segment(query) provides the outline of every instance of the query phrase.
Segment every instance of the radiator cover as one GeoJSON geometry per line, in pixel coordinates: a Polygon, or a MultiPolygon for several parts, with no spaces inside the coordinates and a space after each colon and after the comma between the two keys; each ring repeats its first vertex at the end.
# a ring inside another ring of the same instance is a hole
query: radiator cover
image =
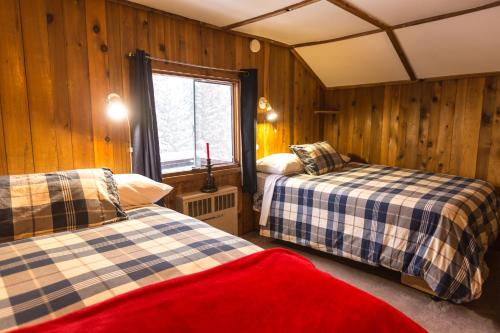
{"type": "Polygon", "coordinates": [[[234,235],[238,235],[238,213],[237,209],[238,203],[238,189],[234,186],[221,186],[218,191],[213,193],[193,192],[181,194],[176,197],[176,210],[184,214],[195,218],[205,222],[214,227],[234,235]]]}

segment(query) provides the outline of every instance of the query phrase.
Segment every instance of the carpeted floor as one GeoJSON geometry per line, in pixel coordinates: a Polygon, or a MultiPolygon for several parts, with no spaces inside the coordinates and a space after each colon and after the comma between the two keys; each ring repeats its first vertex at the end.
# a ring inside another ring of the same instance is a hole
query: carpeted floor
{"type": "Polygon", "coordinates": [[[435,301],[428,295],[399,283],[400,274],[396,272],[380,267],[374,267],[306,248],[287,243],[260,237],[256,231],[242,236],[247,240],[263,248],[284,247],[295,251],[310,259],[317,268],[372,294],[382,299],[403,312],[431,332],[444,332],[475,333],[500,332],[500,252],[490,250],[485,257],[490,270],[490,275],[484,287],[483,294],[479,300],[463,305],[458,305],[444,301],[435,301]]]}

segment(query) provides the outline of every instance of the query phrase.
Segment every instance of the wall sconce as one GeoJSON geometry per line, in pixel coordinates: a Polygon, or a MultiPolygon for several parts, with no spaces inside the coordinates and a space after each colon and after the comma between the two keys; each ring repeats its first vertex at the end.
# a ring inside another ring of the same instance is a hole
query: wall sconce
{"type": "MultiPolygon", "coordinates": [[[[128,110],[122,99],[118,94],[114,93],[110,93],[106,98],[106,106],[105,111],[107,116],[112,120],[117,122],[126,120],[127,124],[127,128],[129,144],[132,145],[131,139],[130,128],[130,124],[128,116],[128,110]]],[[[132,167],[133,163],[133,158],[132,154],[134,149],[130,146],[129,148],[131,172],[134,172],[132,167]]]]}
{"type": "Polygon", "coordinates": [[[262,109],[266,111],[265,117],[267,121],[273,123],[277,121],[278,115],[273,109],[268,101],[265,97],[261,97],[259,100],[258,104],[260,109],[262,109]]]}
{"type": "Polygon", "coordinates": [[[127,118],[128,116],[128,111],[120,96],[115,93],[111,93],[107,96],[106,101],[106,110],[107,116],[113,120],[117,121],[121,121],[127,118]]]}

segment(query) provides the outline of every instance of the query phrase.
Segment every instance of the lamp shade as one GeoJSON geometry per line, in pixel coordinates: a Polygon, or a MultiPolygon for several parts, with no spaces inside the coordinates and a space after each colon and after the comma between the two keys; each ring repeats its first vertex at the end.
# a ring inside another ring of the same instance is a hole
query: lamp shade
{"type": "Polygon", "coordinates": [[[109,118],[116,121],[121,121],[127,118],[128,111],[120,96],[116,93],[112,93],[107,96],[106,103],[106,113],[109,118]]]}
{"type": "Polygon", "coordinates": [[[258,102],[258,107],[261,109],[266,109],[268,105],[269,104],[267,99],[265,97],[261,97],[258,102]]]}
{"type": "Polygon", "coordinates": [[[272,110],[266,113],[266,120],[269,122],[275,122],[277,120],[278,116],[276,112],[272,110]]]}

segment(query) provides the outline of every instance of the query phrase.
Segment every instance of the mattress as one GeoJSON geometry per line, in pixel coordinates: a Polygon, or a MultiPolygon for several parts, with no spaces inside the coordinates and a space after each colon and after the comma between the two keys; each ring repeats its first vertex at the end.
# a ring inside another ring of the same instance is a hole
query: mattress
{"type": "Polygon", "coordinates": [[[36,237],[0,244],[0,331],[11,329],[28,324],[32,324],[58,317],[72,311],[103,301],[114,296],[151,284],[176,277],[202,271],[261,250],[260,248],[238,237],[233,236],[212,227],[207,224],[169,209],[156,206],[148,206],[127,211],[130,220],[113,223],[98,227],[58,233],[53,235],[36,237]]]}
{"type": "Polygon", "coordinates": [[[483,255],[498,235],[498,207],[494,187],[490,184],[480,180],[378,165],[350,164],[350,169],[318,176],[299,175],[279,178],[263,198],[263,205],[270,208],[261,212],[261,235],[292,242],[376,266],[383,266],[406,274],[424,279],[430,287],[439,297],[457,302],[466,302],[480,297],[488,272],[483,255]]]}

